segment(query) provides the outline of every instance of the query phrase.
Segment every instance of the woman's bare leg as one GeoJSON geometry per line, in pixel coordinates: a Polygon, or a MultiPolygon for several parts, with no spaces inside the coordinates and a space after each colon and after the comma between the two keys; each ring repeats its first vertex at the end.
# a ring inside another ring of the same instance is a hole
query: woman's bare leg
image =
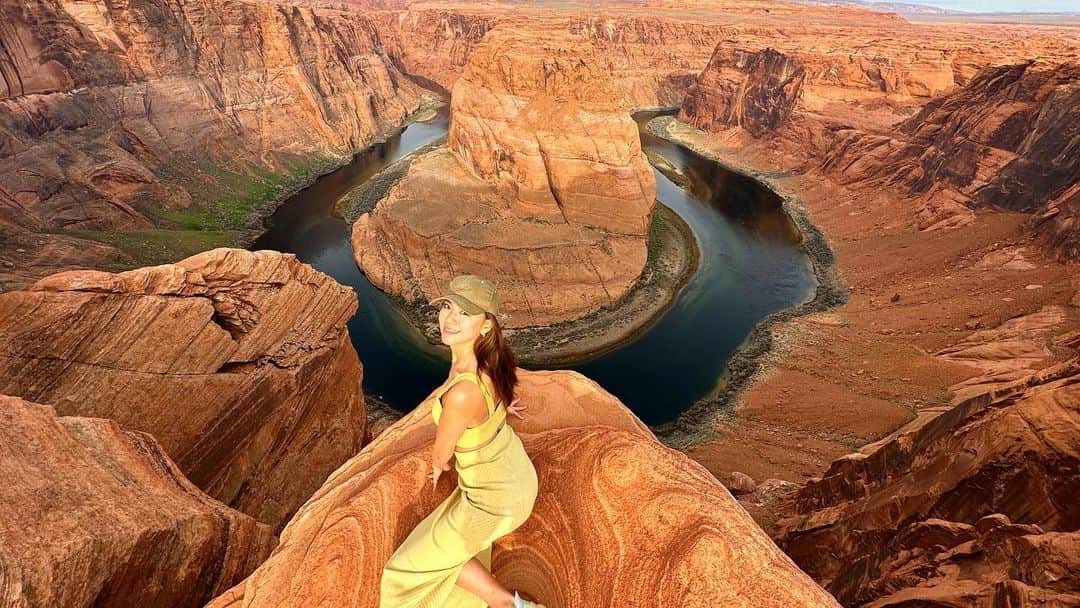
{"type": "MultiPolygon", "coordinates": [[[[463,566],[456,584],[481,598],[491,608],[514,608],[513,594],[500,584],[478,559],[474,557],[463,566]]],[[[539,608],[544,608],[543,605],[538,604],[539,608]]]]}

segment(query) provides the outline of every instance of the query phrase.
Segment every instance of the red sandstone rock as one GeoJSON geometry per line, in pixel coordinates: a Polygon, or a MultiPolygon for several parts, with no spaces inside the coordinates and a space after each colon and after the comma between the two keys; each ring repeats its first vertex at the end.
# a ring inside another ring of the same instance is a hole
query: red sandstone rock
{"type": "Polygon", "coordinates": [[[996,605],[1021,606],[1070,606],[1080,604],[1080,532],[1045,532],[1037,526],[1013,524],[1004,515],[996,514],[979,519],[974,525],[931,519],[908,525],[888,543],[865,557],[856,560],[830,588],[842,604],[875,607],[915,605],[943,605],[973,608],[996,605]]]}
{"type": "Polygon", "coordinates": [[[345,325],[357,308],[356,294],[287,254],[217,249],[171,264],[113,274],[95,271],[72,271],[43,278],[29,291],[0,293],[0,391],[54,406],[60,414],[113,418],[125,427],[151,433],[194,483],[216,498],[278,528],[331,471],[360,448],[365,431],[360,365],[345,325]]]}
{"type": "Polygon", "coordinates": [[[465,74],[455,82],[448,147],[413,161],[407,173],[372,212],[362,215],[354,224],[352,242],[357,263],[374,284],[411,302],[424,302],[438,295],[455,275],[466,271],[491,278],[504,296],[500,306],[509,316],[506,327],[536,326],[579,317],[622,298],[638,278],[648,257],[647,242],[655,195],[655,179],[642,151],[636,127],[588,41],[561,31],[519,32],[496,27],[475,50],[465,74]]]}
{"type": "MultiPolygon", "coordinates": [[[[538,469],[540,491],[533,515],[522,527],[494,544],[492,570],[503,583],[539,598],[551,608],[606,605],[615,596],[628,605],[719,606],[836,606],[834,601],[788,561],[715,479],[698,464],[661,444],[621,403],[584,377],[572,372],[521,372],[520,396],[529,407],[525,420],[512,419],[538,469]]],[[[210,604],[212,608],[307,606],[316,597],[324,606],[377,606],[380,570],[398,543],[453,488],[453,480],[442,480],[434,492],[425,476],[434,427],[426,401],[335,472],[283,531],[280,547],[251,577],[210,604]]]]}
{"type": "Polygon", "coordinates": [[[731,492],[736,495],[740,495],[753,493],[757,489],[757,485],[753,478],[746,474],[737,471],[731,473],[724,485],[731,492]]]}
{"type": "Polygon", "coordinates": [[[1068,316],[1065,306],[1053,305],[1034,313],[1013,318],[996,327],[975,331],[961,340],[935,354],[946,359],[962,362],[980,369],[983,373],[951,386],[950,390],[954,393],[954,402],[958,402],[1020,379],[1043,366],[1053,358],[1048,346],[1049,338],[1066,323],[1068,316]]]}
{"type": "MultiPolygon", "coordinates": [[[[465,70],[473,50],[487,32],[499,25],[503,29],[526,31],[555,27],[591,43],[626,104],[634,109],[678,105],[725,32],[718,24],[671,18],[670,11],[660,10],[652,14],[637,12],[553,12],[543,5],[479,6],[472,4],[445,5],[429,8],[414,2],[406,14],[385,13],[372,15],[384,49],[406,73],[417,77],[429,87],[432,83],[449,92],[465,70]]],[[[727,10],[738,13],[742,5],[733,3],[727,10]]]]}
{"type": "Polygon", "coordinates": [[[250,573],[270,552],[276,542],[271,529],[209,497],[189,482],[150,435],[124,430],[112,420],[57,416],[52,408],[0,394],[0,545],[0,605],[15,608],[51,608],[63,606],[130,606],[172,608],[197,608],[250,573]]]}
{"type": "MultiPolygon", "coordinates": [[[[785,523],[781,541],[790,555],[812,576],[847,602],[866,601],[878,595],[896,592],[898,598],[908,597],[899,587],[935,587],[933,575],[917,568],[891,582],[881,582],[906,565],[871,566],[874,561],[911,559],[915,564],[926,558],[905,553],[903,529],[934,518],[976,525],[980,534],[996,520],[979,520],[996,513],[1027,526],[1022,534],[1043,534],[1032,526],[1051,532],[1070,532],[1060,537],[1066,558],[1076,560],[1065,548],[1075,546],[1075,532],[1080,526],[1080,448],[1080,360],[1075,358],[991,391],[967,399],[934,416],[924,415],[894,435],[835,462],[822,479],[809,481],[796,497],[797,513],[785,523]]],[[[1013,554],[1007,558],[988,556],[996,574],[981,575],[952,572],[948,577],[973,580],[980,596],[996,593],[985,587],[999,584],[1001,576],[1021,583],[1074,593],[1080,586],[1075,577],[1060,588],[1025,575],[1010,574],[1009,563],[1027,568],[1035,563],[1030,556],[1013,554]]],[[[972,537],[966,532],[948,542],[922,541],[924,546],[956,546],[972,537]]]]}
{"type": "Polygon", "coordinates": [[[1080,159],[1066,151],[1076,147],[1075,132],[1080,120],[1080,65],[1069,63],[1050,65],[1026,63],[985,69],[963,88],[933,100],[917,115],[900,124],[892,134],[883,135],[851,130],[836,131],[834,149],[825,158],[823,167],[846,182],[884,183],[896,185],[921,202],[916,222],[921,230],[956,226],[973,221],[972,208],[987,207],[1039,213],[1038,240],[1052,256],[1065,260],[1074,259],[1077,252],[1075,232],[1076,183],[1080,180],[1080,159]]]}
{"type": "Polygon", "coordinates": [[[655,179],[640,146],[637,128],[594,47],[586,40],[557,31],[520,31],[496,27],[477,47],[464,74],[453,88],[448,146],[468,168],[479,177],[510,189],[510,207],[517,215],[553,222],[589,226],[620,234],[647,235],[655,193],[655,179]]]}
{"type": "MultiPolygon", "coordinates": [[[[125,230],[172,225],[170,212],[193,206],[206,210],[181,223],[216,217],[232,229],[242,227],[245,201],[268,188],[261,182],[267,172],[283,175],[315,170],[313,163],[343,162],[419,105],[420,91],[388,62],[369,21],[364,15],[270,3],[151,0],[111,3],[32,0],[1,7],[0,48],[11,49],[0,61],[0,230],[16,236],[23,247],[38,248],[27,234],[62,229],[125,230]]],[[[7,271],[24,279],[42,275],[31,267],[7,271]]]]}
{"type": "Polygon", "coordinates": [[[770,49],[758,52],[749,52],[733,49],[721,43],[695,85],[691,88],[680,109],[679,119],[707,130],[720,124],[744,128],[758,138],[787,122],[799,100],[807,71],[798,60],[770,49]]]}
{"type": "Polygon", "coordinates": [[[1035,239],[1044,251],[1061,260],[1080,260],[1080,181],[1076,181],[1073,185],[1039,211],[1035,218],[1035,239]]]}

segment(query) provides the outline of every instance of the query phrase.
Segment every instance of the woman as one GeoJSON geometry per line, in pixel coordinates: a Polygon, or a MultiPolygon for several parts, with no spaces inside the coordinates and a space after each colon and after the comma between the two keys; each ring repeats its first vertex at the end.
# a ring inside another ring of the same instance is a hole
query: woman
{"type": "Polygon", "coordinates": [[[498,297],[492,282],[474,275],[461,275],[451,280],[448,293],[430,302],[439,308],[439,325],[442,342],[450,347],[452,356],[450,378],[433,393],[432,415],[437,428],[432,451],[432,488],[453,457],[458,477],[457,487],[435,510],[417,525],[384,566],[380,584],[380,608],[545,608],[540,604],[523,600],[516,591],[512,594],[489,573],[492,542],[519,527],[530,516],[537,494],[537,475],[520,439],[506,422],[508,411],[519,417],[526,407],[513,398],[516,381],[516,359],[504,340],[497,319],[498,297]]]}

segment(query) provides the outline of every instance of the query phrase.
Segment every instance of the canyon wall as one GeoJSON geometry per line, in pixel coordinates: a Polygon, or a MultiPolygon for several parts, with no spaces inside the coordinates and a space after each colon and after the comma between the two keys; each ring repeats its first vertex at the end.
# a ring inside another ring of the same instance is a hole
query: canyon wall
{"type": "Polygon", "coordinates": [[[820,479],[811,479],[796,495],[795,514],[784,523],[780,542],[797,563],[847,605],[893,605],[908,601],[955,601],[955,605],[989,605],[994,598],[1018,595],[1025,603],[1048,597],[1067,605],[1080,599],[1076,548],[1080,542],[1080,507],[1074,498],[1080,493],[1080,359],[1074,358],[964,399],[940,412],[924,411],[917,420],[885,439],[835,462],[820,479]]]}
{"type": "Polygon", "coordinates": [[[1076,185],[1080,180],[1080,155],[1075,153],[1080,143],[1080,64],[1036,64],[1031,62],[984,69],[964,87],[930,101],[918,114],[899,124],[893,134],[882,135],[841,128],[832,132],[835,140],[823,161],[823,169],[843,183],[889,184],[918,201],[917,225],[921,230],[958,225],[974,221],[973,209],[983,207],[1039,213],[1037,235],[1049,254],[1062,260],[1075,259],[1080,251],[1080,232],[1072,230],[1076,204],[1076,185]]]}
{"type": "Polygon", "coordinates": [[[333,469],[361,448],[366,422],[361,389],[361,367],[345,326],[358,307],[355,293],[289,255],[274,252],[215,249],[172,264],[114,274],[97,271],[69,271],[44,278],[27,291],[0,293],[0,392],[53,406],[60,414],[111,418],[129,429],[151,433],[193,483],[225,503],[278,529],[333,469]]]}
{"type": "Polygon", "coordinates": [[[3,3],[0,49],[0,227],[6,248],[0,286],[20,286],[56,267],[146,264],[131,239],[146,238],[168,251],[153,261],[172,261],[167,252],[198,252],[207,242],[234,243],[251,212],[310,174],[348,159],[386,129],[394,127],[421,102],[420,90],[397,71],[378,47],[378,35],[363,15],[284,4],[193,0],[136,0],[120,3],[35,0],[3,3]]]}
{"type": "Polygon", "coordinates": [[[744,128],[751,134],[758,137],[787,123],[800,99],[807,69],[797,60],[772,49],[756,52],[737,51],[720,44],[696,83],[681,104],[679,119],[706,130],[720,124],[744,128]]]}
{"type": "MultiPolygon", "coordinates": [[[[930,50],[911,56],[911,49],[886,49],[877,65],[861,59],[840,63],[807,47],[791,51],[734,49],[722,42],[681,106],[679,119],[711,132],[737,137],[740,131],[804,162],[803,170],[818,170],[841,185],[858,188],[890,187],[913,205],[913,225],[920,230],[953,228],[974,222],[976,208],[988,208],[1035,213],[1032,223],[1035,239],[1052,258],[1078,260],[1077,199],[1080,164],[1076,159],[1078,112],[1080,105],[1080,68],[1075,63],[1033,62],[987,67],[967,77],[967,63],[1001,61],[989,51],[1000,51],[1005,58],[1013,58],[1017,50],[989,48],[977,56],[961,47],[941,52],[937,70],[922,70],[919,62],[930,50]],[[940,73],[934,81],[913,81],[940,73]],[[933,94],[932,100],[915,98],[933,94]]],[[[1049,55],[1069,55],[1066,48],[1049,55]]]]}
{"type": "Polygon", "coordinates": [[[475,47],[488,32],[495,27],[522,32],[553,28],[570,34],[590,43],[597,52],[592,62],[610,75],[626,107],[635,109],[677,105],[707,61],[711,51],[723,35],[723,28],[711,23],[666,18],[651,14],[626,14],[618,11],[583,14],[571,12],[537,10],[538,6],[523,5],[512,10],[497,5],[481,8],[462,4],[430,9],[418,5],[403,13],[382,13],[371,16],[378,30],[382,47],[402,71],[449,92],[464,72],[475,47]]]}
{"type": "MultiPolygon", "coordinates": [[[[554,607],[607,605],[614,596],[629,605],[718,606],[836,606],[834,600],[794,566],[717,481],[699,465],[678,452],[662,445],[625,406],[590,380],[574,372],[519,372],[521,399],[530,405],[526,417],[510,421],[538,470],[539,494],[532,515],[520,528],[495,542],[489,559],[492,571],[501,583],[554,607]]],[[[429,477],[429,447],[435,431],[428,400],[393,425],[336,471],[284,529],[278,550],[254,574],[210,604],[210,608],[308,606],[314,596],[325,606],[378,606],[378,581],[385,562],[411,529],[456,487],[452,471],[432,490],[429,477]]]]}
{"type": "Polygon", "coordinates": [[[59,606],[137,606],[149,608],[198,608],[246,576],[267,557],[277,541],[270,528],[212,499],[189,482],[150,435],[123,430],[117,423],[105,419],[57,416],[53,408],[0,394],[0,524],[0,605],[13,608],[53,608],[59,606]]]}

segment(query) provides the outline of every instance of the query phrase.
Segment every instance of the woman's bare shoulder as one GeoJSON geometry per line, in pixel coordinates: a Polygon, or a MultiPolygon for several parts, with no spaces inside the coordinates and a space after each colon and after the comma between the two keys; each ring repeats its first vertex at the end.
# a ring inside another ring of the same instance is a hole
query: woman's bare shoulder
{"type": "Polygon", "coordinates": [[[468,381],[460,381],[455,384],[442,396],[441,401],[444,412],[448,410],[459,412],[469,418],[475,418],[477,414],[486,414],[486,406],[483,395],[480,389],[475,383],[468,381]]]}

